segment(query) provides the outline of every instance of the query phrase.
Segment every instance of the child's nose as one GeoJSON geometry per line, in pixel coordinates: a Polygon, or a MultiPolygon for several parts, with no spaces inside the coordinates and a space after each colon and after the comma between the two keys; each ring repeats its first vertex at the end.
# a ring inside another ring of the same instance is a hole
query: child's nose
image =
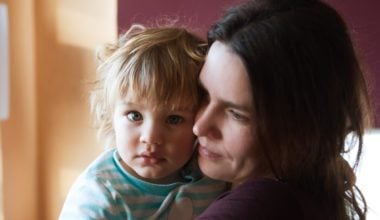
{"type": "Polygon", "coordinates": [[[140,140],[141,143],[152,145],[161,145],[163,141],[162,133],[163,128],[162,128],[156,123],[151,123],[146,126],[145,125],[141,133],[140,140]]]}

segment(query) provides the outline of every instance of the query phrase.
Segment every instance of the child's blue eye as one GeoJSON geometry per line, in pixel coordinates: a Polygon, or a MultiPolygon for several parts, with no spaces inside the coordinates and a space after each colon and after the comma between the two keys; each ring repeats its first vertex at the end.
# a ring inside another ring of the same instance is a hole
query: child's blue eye
{"type": "Polygon", "coordinates": [[[139,121],[143,119],[142,115],[138,112],[136,111],[132,111],[127,113],[127,118],[132,121],[139,121]]]}
{"type": "Polygon", "coordinates": [[[170,115],[172,116],[168,116],[167,121],[167,123],[172,124],[178,124],[183,122],[184,120],[184,118],[180,116],[176,115],[170,115]]]}

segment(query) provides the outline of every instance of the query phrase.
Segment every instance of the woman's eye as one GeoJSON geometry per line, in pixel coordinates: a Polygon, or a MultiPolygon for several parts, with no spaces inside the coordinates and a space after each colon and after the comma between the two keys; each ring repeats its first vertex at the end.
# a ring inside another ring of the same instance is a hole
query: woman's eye
{"type": "Polygon", "coordinates": [[[139,121],[143,119],[142,115],[138,112],[136,111],[132,111],[127,113],[127,118],[131,121],[139,121]]]}
{"type": "Polygon", "coordinates": [[[242,121],[242,122],[244,121],[248,121],[248,118],[247,117],[240,114],[233,110],[229,110],[230,115],[231,113],[232,118],[238,121],[242,121]]]}
{"type": "Polygon", "coordinates": [[[180,116],[176,115],[172,115],[167,118],[167,123],[170,124],[178,124],[183,122],[184,120],[184,118],[180,116]]]}

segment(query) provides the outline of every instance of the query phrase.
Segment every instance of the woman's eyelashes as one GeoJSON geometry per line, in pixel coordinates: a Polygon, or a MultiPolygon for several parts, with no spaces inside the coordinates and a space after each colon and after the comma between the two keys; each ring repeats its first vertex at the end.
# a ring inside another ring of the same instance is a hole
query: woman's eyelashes
{"type": "Polygon", "coordinates": [[[237,110],[230,109],[229,111],[228,109],[228,114],[235,120],[241,122],[247,122],[249,121],[249,117],[246,116],[236,111],[237,110]]]}

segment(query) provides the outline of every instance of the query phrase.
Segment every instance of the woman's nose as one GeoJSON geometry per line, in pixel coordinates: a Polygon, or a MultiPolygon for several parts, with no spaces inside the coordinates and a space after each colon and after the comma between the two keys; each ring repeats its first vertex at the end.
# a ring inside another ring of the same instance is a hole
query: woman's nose
{"type": "Polygon", "coordinates": [[[206,107],[200,108],[196,116],[195,123],[193,127],[193,132],[197,137],[205,136],[209,137],[216,138],[220,137],[220,132],[217,125],[217,114],[211,107],[207,106],[206,107]]]}

